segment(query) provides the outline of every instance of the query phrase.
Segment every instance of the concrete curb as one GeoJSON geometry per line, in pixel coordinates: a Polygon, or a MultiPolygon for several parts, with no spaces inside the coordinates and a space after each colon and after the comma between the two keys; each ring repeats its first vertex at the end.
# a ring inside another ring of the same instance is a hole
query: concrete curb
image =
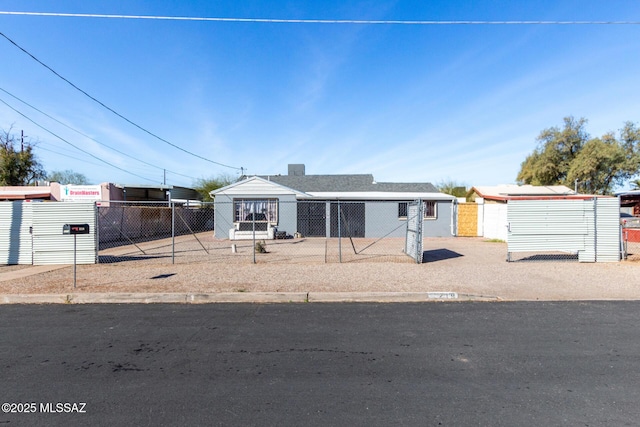
{"type": "Polygon", "coordinates": [[[500,297],[486,296],[478,296],[454,293],[416,292],[346,292],[342,293],[324,292],[295,292],[291,293],[261,292],[252,293],[235,292],[230,293],[195,294],[185,293],[112,293],[108,294],[98,293],[46,294],[10,294],[0,296],[0,304],[151,304],[155,303],[170,304],[242,303],[331,303],[342,302],[346,303],[365,302],[391,303],[412,302],[429,302],[446,301],[450,302],[471,301],[501,301],[500,297]]]}

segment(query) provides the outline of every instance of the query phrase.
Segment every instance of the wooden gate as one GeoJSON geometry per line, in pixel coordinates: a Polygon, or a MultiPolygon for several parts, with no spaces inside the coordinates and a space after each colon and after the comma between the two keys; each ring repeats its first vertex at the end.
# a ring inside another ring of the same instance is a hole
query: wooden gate
{"type": "Polygon", "coordinates": [[[475,203],[462,203],[458,205],[458,236],[465,237],[474,237],[478,236],[478,205],[475,203]]]}

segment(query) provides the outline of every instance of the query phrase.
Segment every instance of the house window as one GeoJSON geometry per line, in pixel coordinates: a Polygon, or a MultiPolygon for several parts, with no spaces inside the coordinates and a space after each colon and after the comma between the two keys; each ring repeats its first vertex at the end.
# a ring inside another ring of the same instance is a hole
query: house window
{"type": "Polygon", "coordinates": [[[398,218],[405,219],[407,218],[407,209],[408,203],[404,202],[402,202],[398,204],[398,218]]]}
{"type": "Polygon", "coordinates": [[[436,219],[437,217],[437,205],[436,201],[425,201],[423,202],[424,206],[423,205],[424,213],[424,219],[436,219]]]}
{"type": "MultiPolygon", "coordinates": [[[[423,201],[423,219],[437,219],[437,201],[423,201]]],[[[398,204],[398,218],[403,219],[407,219],[407,210],[408,202],[402,202],[398,204]]]]}
{"type": "Polygon", "coordinates": [[[278,222],[278,199],[234,199],[234,222],[251,222],[255,219],[256,222],[266,222],[276,225],[278,222]]]}

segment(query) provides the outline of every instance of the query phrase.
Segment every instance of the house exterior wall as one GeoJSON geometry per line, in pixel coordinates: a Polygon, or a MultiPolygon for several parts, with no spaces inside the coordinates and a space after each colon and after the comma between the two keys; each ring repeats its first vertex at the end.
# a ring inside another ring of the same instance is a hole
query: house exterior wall
{"type": "Polygon", "coordinates": [[[287,234],[292,235],[297,231],[297,203],[294,195],[282,195],[277,197],[279,200],[279,206],[278,223],[277,227],[278,231],[285,231],[287,234]]]}
{"type": "Polygon", "coordinates": [[[215,210],[214,217],[214,234],[215,238],[224,239],[229,239],[229,229],[233,228],[234,224],[234,217],[233,196],[223,195],[219,195],[215,197],[214,210],[215,210]]]}
{"type": "MultiPolygon", "coordinates": [[[[398,218],[398,205],[401,201],[385,201],[375,202],[366,202],[366,218],[365,237],[377,238],[385,236],[388,237],[405,237],[406,233],[406,226],[407,218],[398,218]]],[[[451,227],[452,210],[453,206],[452,202],[448,201],[436,201],[437,216],[436,219],[425,219],[423,223],[423,237],[450,237],[453,235],[451,227]]]]}
{"type": "Polygon", "coordinates": [[[423,226],[423,237],[450,237],[455,235],[455,224],[457,220],[456,218],[452,218],[454,208],[454,204],[449,201],[437,201],[437,219],[433,220],[429,219],[425,220],[423,226]]]}
{"type": "Polygon", "coordinates": [[[398,202],[365,202],[365,237],[380,237],[390,232],[389,237],[403,237],[406,232],[406,218],[402,219],[398,218],[398,202]]]}
{"type": "Polygon", "coordinates": [[[124,196],[123,189],[116,186],[116,185],[109,183],[102,183],[102,193],[103,201],[120,201],[124,200],[124,196]]]}
{"type": "MultiPolygon", "coordinates": [[[[296,200],[296,195],[270,194],[231,194],[217,195],[215,199],[215,217],[214,232],[216,238],[229,239],[229,230],[234,227],[234,209],[233,200],[240,198],[249,199],[254,198],[259,199],[278,198],[278,220],[277,229],[291,235],[298,232],[298,203],[309,203],[304,200],[296,200]]],[[[343,201],[343,204],[355,203],[364,204],[364,223],[365,237],[375,238],[386,237],[405,237],[406,231],[406,218],[398,218],[398,205],[402,201],[359,201],[355,202],[343,201]]],[[[437,219],[424,219],[423,233],[425,237],[452,237],[451,225],[453,204],[449,201],[437,201],[437,219]]],[[[326,236],[331,235],[330,218],[330,206],[336,200],[313,200],[314,203],[327,203],[327,211],[325,220],[326,236]]]]}
{"type": "Polygon", "coordinates": [[[239,194],[231,194],[217,195],[215,199],[214,234],[216,238],[225,239],[229,239],[229,230],[234,227],[234,199],[278,199],[278,222],[275,227],[280,231],[285,231],[292,236],[297,230],[297,207],[295,195],[277,194],[251,194],[243,192],[239,194]]]}

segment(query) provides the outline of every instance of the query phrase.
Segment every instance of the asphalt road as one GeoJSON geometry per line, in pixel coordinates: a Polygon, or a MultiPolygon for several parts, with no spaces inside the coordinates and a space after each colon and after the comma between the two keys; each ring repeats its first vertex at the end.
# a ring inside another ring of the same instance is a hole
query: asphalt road
{"type": "Polygon", "coordinates": [[[640,302],[582,302],[570,303],[283,304],[131,305],[17,305],[0,307],[0,426],[75,425],[303,425],[307,426],[472,425],[510,426],[527,425],[636,425],[640,419],[640,302]]]}

